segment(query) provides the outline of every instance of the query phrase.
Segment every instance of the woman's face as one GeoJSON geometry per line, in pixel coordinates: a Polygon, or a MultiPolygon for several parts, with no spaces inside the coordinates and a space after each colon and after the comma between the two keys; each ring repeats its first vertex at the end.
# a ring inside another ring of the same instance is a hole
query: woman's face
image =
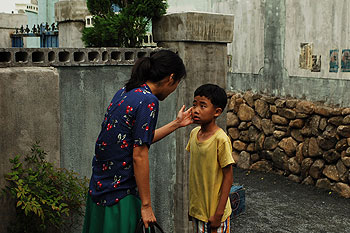
{"type": "Polygon", "coordinates": [[[163,83],[164,84],[160,86],[160,91],[158,96],[156,97],[161,101],[163,100],[173,92],[175,91],[178,86],[178,85],[180,82],[180,80],[176,80],[176,81],[171,77],[169,77],[169,80],[163,83]]]}

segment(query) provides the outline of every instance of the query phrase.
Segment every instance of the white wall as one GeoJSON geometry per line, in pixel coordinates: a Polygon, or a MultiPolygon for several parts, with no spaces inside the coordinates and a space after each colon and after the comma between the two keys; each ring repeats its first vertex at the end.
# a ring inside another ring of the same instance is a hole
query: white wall
{"type": "Polygon", "coordinates": [[[350,4],[350,0],[334,0],[330,1],[310,0],[297,1],[293,0],[286,0],[286,29],[285,52],[285,66],[290,76],[313,77],[327,78],[350,79],[350,72],[340,72],[342,49],[350,49],[350,15],[349,17],[350,4]],[[309,70],[299,68],[300,43],[313,43],[313,54],[317,55],[321,55],[321,72],[312,72],[309,70]],[[338,73],[329,72],[330,52],[331,49],[339,49],[338,62],[339,68],[338,73]]]}

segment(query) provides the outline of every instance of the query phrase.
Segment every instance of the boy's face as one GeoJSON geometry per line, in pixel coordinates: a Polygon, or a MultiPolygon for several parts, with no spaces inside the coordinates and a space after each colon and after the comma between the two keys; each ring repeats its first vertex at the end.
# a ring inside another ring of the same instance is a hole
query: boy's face
{"type": "Polygon", "coordinates": [[[205,124],[209,123],[214,120],[220,115],[222,111],[221,108],[219,108],[215,107],[212,103],[207,97],[201,96],[195,96],[193,102],[192,112],[192,116],[194,123],[201,124],[205,124]]]}

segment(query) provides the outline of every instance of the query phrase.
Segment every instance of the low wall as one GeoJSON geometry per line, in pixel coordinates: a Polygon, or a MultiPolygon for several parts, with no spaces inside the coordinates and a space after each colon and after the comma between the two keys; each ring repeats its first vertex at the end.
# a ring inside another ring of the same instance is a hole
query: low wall
{"type": "Polygon", "coordinates": [[[350,108],[343,108],[327,106],[320,103],[303,100],[266,96],[248,91],[243,93],[230,93],[227,117],[227,129],[232,140],[233,150],[233,155],[239,167],[245,169],[258,170],[268,172],[274,172],[283,175],[296,182],[335,191],[346,198],[350,198],[350,108]]]}

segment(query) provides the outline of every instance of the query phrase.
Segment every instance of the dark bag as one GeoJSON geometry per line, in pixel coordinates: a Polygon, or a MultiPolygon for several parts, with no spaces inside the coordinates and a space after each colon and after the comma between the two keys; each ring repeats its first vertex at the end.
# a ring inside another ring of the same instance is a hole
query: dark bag
{"type": "Polygon", "coordinates": [[[141,218],[136,227],[135,233],[156,233],[156,229],[157,229],[162,233],[164,233],[163,229],[161,228],[157,222],[150,224],[150,231],[146,230],[144,226],[143,220],[141,218]]]}

